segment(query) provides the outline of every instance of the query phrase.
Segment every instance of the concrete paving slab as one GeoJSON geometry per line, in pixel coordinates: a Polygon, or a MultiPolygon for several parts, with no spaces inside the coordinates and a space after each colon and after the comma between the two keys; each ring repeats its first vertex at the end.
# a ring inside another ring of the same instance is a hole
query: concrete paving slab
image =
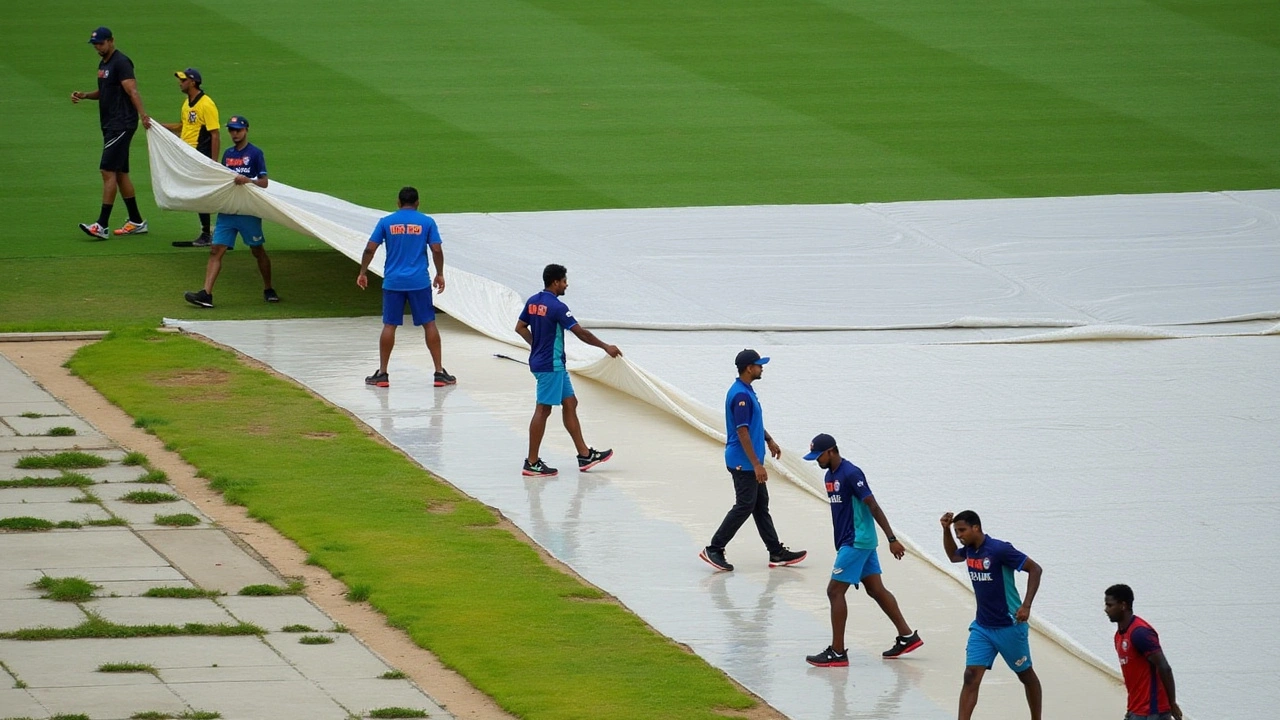
{"type": "Polygon", "coordinates": [[[29,517],[41,518],[53,522],[71,521],[82,522],[89,520],[104,520],[109,518],[110,514],[100,506],[92,503],[55,503],[43,502],[41,503],[0,503],[0,518],[29,517]]]}
{"type": "Polygon", "coordinates": [[[32,688],[30,692],[39,702],[55,714],[83,714],[93,718],[128,718],[140,712],[155,711],[178,715],[187,709],[180,698],[164,684],[157,683],[152,685],[103,686],[85,687],[32,688]]]}
{"type": "Polygon", "coordinates": [[[349,713],[311,681],[291,681],[214,683],[175,683],[168,686],[194,709],[220,712],[224,718],[270,718],[274,720],[346,720],[349,713]]]}
{"type": "Polygon", "coordinates": [[[52,478],[61,476],[61,471],[50,469],[20,469],[13,466],[23,453],[0,453],[0,480],[13,480],[27,477],[46,478],[52,478]]]}
{"type": "Polygon", "coordinates": [[[368,679],[375,678],[391,669],[363,645],[346,633],[321,633],[335,639],[335,643],[320,645],[304,645],[299,642],[300,635],[291,633],[270,633],[263,639],[274,648],[302,673],[313,680],[337,679],[368,679]]]}
{"type": "Polygon", "coordinates": [[[56,575],[61,568],[82,568],[87,566],[120,567],[166,566],[170,564],[127,528],[104,528],[96,532],[78,531],[10,534],[3,536],[5,552],[0,552],[0,570],[37,568],[56,575]]]}
{"type": "Polygon", "coordinates": [[[8,437],[13,436],[17,434],[10,426],[4,423],[3,418],[0,418],[0,437],[8,437]]]}
{"type": "MultiPolygon", "coordinates": [[[[20,415],[24,413],[33,412],[50,415],[66,415],[70,412],[60,403],[44,393],[44,397],[49,399],[13,400],[6,397],[5,401],[0,401],[0,416],[6,416],[20,415]]],[[[11,385],[5,384],[7,393],[11,385]]]]}
{"type": "Polygon", "coordinates": [[[0,505],[20,503],[47,503],[51,502],[66,503],[86,496],[78,487],[31,487],[29,488],[6,488],[0,489],[0,505]]]}
{"type": "Polygon", "coordinates": [[[255,636],[215,637],[179,636],[148,638],[62,640],[43,642],[0,641],[0,658],[20,677],[35,685],[28,677],[37,679],[56,674],[66,668],[77,668],[81,671],[90,671],[107,662],[138,662],[155,666],[163,679],[170,670],[181,668],[194,669],[217,668],[268,668],[291,667],[281,656],[255,636]]]}
{"type": "MultiPolygon", "coordinates": [[[[0,716],[8,718],[29,718],[33,720],[38,720],[51,717],[50,713],[32,696],[29,690],[8,687],[5,681],[6,687],[0,688],[0,716]]],[[[0,674],[0,680],[8,680],[0,674]]]]}
{"type": "Polygon", "coordinates": [[[40,579],[44,574],[37,570],[31,569],[16,569],[14,570],[0,570],[0,600],[17,599],[32,599],[39,598],[42,592],[31,587],[31,583],[40,579]]]}
{"type": "MultiPolygon", "coordinates": [[[[191,514],[201,519],[203,524],[210,521],[190,503],[184,500],[151,504],[138,504],[103,498],[103,506],[112,513],[128,522],[137,530],[161,528],[153,522],[157,515],[191,514]]],[[[148,489],[169,492],[164,486],[150,486],[148,489]]],[[[99,487],[105,488],[113,486],[104,485],[99,487]]]]}
{"type": "Polygon", "coordinates": [[[373,679],[369,680],[323,680],[318,683],[322,689],[354,714],[365,717],[372,709],[390,707],[400,707],[425,710],[429,717],[438,719],[452,717],[421,691],[405,680],[390,680],[373,679]]]}
{"type": "Polygon", "coordinates": [[[326,631],[333,627],[334,622],[304,597],[292,596],[262,597],[226,596],[217,601],[239,620],[255,624],[274,632],[279,632],[283,626],[298,624],[309,626],[318,631],[326,631]]]}
{"type": "Polygon", "coordinates": [[[73,440],[79,437],[91,436],[99,440],[105,439],[99,431],[87,422],[75,416],[52,416],[36,418],[27,418],[19,416],[4,417],[4,423],[16,431],[16,434],[24,436],[47,436],[51,429],[57,427],[69,427],[76,431],[76,435],[60,436],[64,440],[68,439],[73,440]]]}
{"type": "Polygon", "coordinates": [[[215,528],[188,528],[173,530],[140,530],[137,534],[175,565],[182,568],[186,576],[201,587],[220,590],[233,595],[248,584],[284,584],[277,575],[231,541],[223,531],[215,528]]]}
{"type": "Polygon", "coordinates": [[[95,452],[112,447],[111,441],[101,436],[70,437],[20,436],[0,437],[0,451],[26,451],[51,453],[66,450],[80,450],[88,452],[95,452]]]}
{"type": "Polygon", "coordinates": [[[102,587],[98,595],[102,597],[134,597],[141,596],[152,588],[193,588],[195,585],[185,580],[166,580],[164,581],[126,581],[104,582],[99,583],[102,587]]]}
{"type": "Polygon", "coordinates": [[[0,616],[0,632],[11,632],[22,628],[37,627],[73,627],[85,621],[86,617],[76,604],[42,599],[38,598],[32,599],[14,599],[4,601],[4,611],[0,616]]]}
{"type": "Polygon", "coordinates": [[[60,575],[66,575],[82,577],[96,583],[104,583],[120,581],[182,581],[186,578],[176,569],[166,564],[154,566],[128,567],[91,566],[81,567],[67,567],[58,571],[60,575]]]}
{"type": "Polygon", "coordinates": [[[163,671],[163,680],[169,684],[192,683],[218,683],[282,681],[301,681],[307,679],[294,668],[286,664],[277,666],[263,667],[259,666],[243,667],[210,666],[195,668],[176,668],[163,671]]]}
{"type": "Polygon", "coordinates": [[[202,623],[213,624],[222,623],[235,624],[235,620],[225,609],[208,599],[187,599],[132,597],[96,599],[85,604],[86,609],[98,613],[108,620],[122,624],[169,624],[202,623]]]}
{"type": "MultiPolygon", "coordinates": [[[[92,479],[97,483],[118,483],[133,482],[148,472],[145,468],[138,466],[128,466],[114,463],[101,468],[78,470],[76,472],[92,479]]],[[[169,485],[158,483],[143,483],[148,487],[159,490],[164,490],[169,485]]]]}

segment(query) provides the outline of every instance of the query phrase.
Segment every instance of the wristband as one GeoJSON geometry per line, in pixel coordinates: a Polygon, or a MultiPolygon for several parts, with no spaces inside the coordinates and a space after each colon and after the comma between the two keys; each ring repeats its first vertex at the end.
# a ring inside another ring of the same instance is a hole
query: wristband
{"type": "Polygon", "coordinates": [[[892,543],[897,541],[896,536],[888,536],[887,539],[888,542],[892,543]]]}

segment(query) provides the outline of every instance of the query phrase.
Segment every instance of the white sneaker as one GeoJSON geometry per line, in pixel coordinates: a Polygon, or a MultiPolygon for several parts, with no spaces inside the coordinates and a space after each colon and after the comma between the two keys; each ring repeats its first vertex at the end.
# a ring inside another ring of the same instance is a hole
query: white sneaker
{"type": "Polygon", "coordinates": [[[110,236],[107,228],[106,228],[96,222],[91,224],[79,224],[79,228],[87,234],[98,239],[106,239],[110,236]]]}
{"type": "Polygon", "coordinates": [[[139,223],[135,223],[131,221],[127,221],[122,227],[113,231],[114,236],[120,236],[146,234],[148,231],[147,222],[144,220],[139,223]]]}

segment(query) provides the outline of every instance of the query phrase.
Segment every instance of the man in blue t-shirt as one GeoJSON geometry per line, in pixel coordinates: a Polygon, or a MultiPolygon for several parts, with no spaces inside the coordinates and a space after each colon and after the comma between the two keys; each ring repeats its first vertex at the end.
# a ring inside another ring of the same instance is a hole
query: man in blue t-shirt
{"type": "Polygon", "coordinates": [[[529,477],[550,477],[558,475],[558,470],[547,465],[540,457],[540,445],[545,433],[546,423],[555,405],[561,405],[563,423],[575,446],[579,471],[586,471],[612,458],[612,449],[600,451],[588,446],[583,439],[580,423],[576,413],[577,401],[565,363],[564,330],[570,330],[583,342],[602,349],[613,359],[623,355],[616,346],[603,342],[577,322],[568,308],[560,299],[568,290],[567,269],[560,264],[548,264],[543,271],[544,290],[527,299],[514,330],[530,345],[529,366],[537,381],[536,406],[529,428],[529,449],[521,473],[529,477]]]}
{"type": "MultiPolygon", "coordinates": [[[[271,262],[263,246],[265,241],[261,219],[255,216],[220,213],[217,218],[203,290],[185,293],[184,298],[190,303],[199,307],[213,308],[213,287],[220,272],[224,255],[235,246],[237,232],[241,236],[255,258],[264,283],[263,297],[268,304],[281,301],[273,287],[271,262]]],[[[242,116],[234,115],[228,120],[227,126],[233,145],[223,153],[222,164],[234,173],[233,180],[235,185],[252,185],[265,189],[269,183],[265,158],[261,150],[248,142],[248,120],[242,116]]]]}
{"type": "Polygon", "coordinates": [[[424,326],[425,342],[434,365],[433,385],[439,387],[456,384],[456,378],[447,372],[442,363],[441,337],[437,328],[431,290],[432,285],[441,293],[445,291],[444,259],[440,234],[434,219],[418,211],[419,195],[416,188],[406,186],[399,191],[398,210],[380,220],[373,231],[364,251],[356,282],[362,290],[368,287],[367,270],[379,247],[385,245],[386,251],[383,273],[383,327],[379,344],[380,365],[377,371],[364,379],[368,386],[389,387],[388,363],[394,346],[397,328],[402,324],[407,302],[415,326],[424,326]],[[434,281],[429,280],[426,253],[429,247],[436,270],[434,281]]]}
{"type": "Polygon", "coordinates": [[[766,484],[768,476],[764,463],[766,446],[775,459],[781,456],[781,450],[764,428],[762,409],[752,384],[763,376],[763,366],[770,361],[754,350],[744,349],[734,357],[738,375],[726,394],[725,407],[726,437],[725,462],[735,486],[735,503],[727,513],[708,546],[698,556],[719,571],[731,571],[735,568],[725,557],[725,548],[749,516],[753,517],[759,534],[768,551],[770,567],[793,565],[802,561],[807,555],[806,551],[791,551],[779,541],[768,507],[769,497],[766,484]]]}
{"type": "Polygon", "coordinates": [[[949,511],[941,517],[944,548],[952,563],[966,563],[977,601],[976,619],[971,625],[966,652],[967,657],[959,706],[959,720],[970,720],[976,705],[982,679],[998,653],[1023,684],[1032,720],[1040,720],[1042,700],[1041,684],[1033,669],[1030,655],[1027,624],[1033,600],[1038,590],[1043,572],[1040,566],[1009,543],[990,537],[983,532],[980,519],[974,511],[968,510],[954,515],[949,511]],[[1016,571],[1028,572],[1026,600],[1020,598],[1014,577],[1016,571]],[[957,538],[963,548],[957,547],[957,538]]]}
{"type": "Polygon", "coordinates": [[[876,550],[878,543],[875,524],[883,528],[893,556],[901,561],[906,549],[898,542],[883,511],[874,497],[860,468],[842,457],[834,437],[824,433],[814,438],[804,459],[817,462],[826,472],[824,480],[832,516],[837,554],[827,592],[831,608],[832,642],[824,652],[806,658],[810,664],[820,667],[843,667],[848,665],[848,653],[843,641],[848,612],[845,596],[850,585],[865,584],[866,591],[893,623],[898,633],[893,646],[881,654],[885,658],[895,658],[919,648],[923,643],[916,631],[912,631],[902,615],[895,597],[882,583],[880,566],[876,550]]]}

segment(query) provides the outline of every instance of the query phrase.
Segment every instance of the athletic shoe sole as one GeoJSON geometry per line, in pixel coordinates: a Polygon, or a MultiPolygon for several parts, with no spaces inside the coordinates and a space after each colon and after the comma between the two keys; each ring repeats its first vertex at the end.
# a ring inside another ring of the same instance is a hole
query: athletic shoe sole
{"type": "Polygon", "coordinates": [[[847,659],[843,660],[837,660],[829,662],[815,662],[806,658],[806,662],[815,667],[849,667],[849,662],[847,659]]]}
{"type": "Polygon", "coordinates": [[[456,378],[455,380],[449,381],[434,380],[434,387],[441,387],[453,385],[457,384],[456,378]]]}
{"type": "Polygon", "coordinates": [[[84,224],[80,224],[79,226],[81,230],[91,237],[101,240],[108,239],[109,235],[105,233],[103,234],[99,234],[93,231],[90,227],[90,225],[84,224]]]}
{"type": "Polygon", "coordinates": [[[366,380],[366,385],[372,387],[386,388],[390,385],[389,381],[367,382],[366,380]]]}
{"type": "Polygon", "coordinates": [[[546,473],[527,470],[522,470],[522,475],[526,477],[554,477],[558,476],[558,471],[546,473]]]}
{"type": "Polygon", "coordinates": [[[605,457],[593,462],[586,465],[579,466],[579,471],[584,472],[589,470],[595,467],[600,464],[609,460],[614,456],[611,452],[609,455],[605,457]]]}
{"type": "Polygon", "coordinates": [[[916,641],[909,645],[896,655],[892,655],[882,656],[886,659],[896,659],[917,649],[923,645],[923,641],[921,639],[917,639],[916,641]]]}
{"type": "Polygon", "coordinates": [[[712,561],[706,554],[705,550],[699,552],[699,557],[705,562],[710,565],[718,571],[725,572],[733,571],[731,567],[722,566],[712,561]]]}
{"type": "Polygon", "coordinates": [[[194,297],[194,294],[189,293],[189,294],[184,295],[184,299],[189,303],[195,306],[205,308],[212,308],[215,306],[210,302],[205,302],[194,297]]]}
{"type": "Polygon", "coordinates": [[[769,568],[789,566],[797,564],[803,561],[807,558],[807,551],[799,557],[785,562],[777,562],[769,561],[769,568]]]}

